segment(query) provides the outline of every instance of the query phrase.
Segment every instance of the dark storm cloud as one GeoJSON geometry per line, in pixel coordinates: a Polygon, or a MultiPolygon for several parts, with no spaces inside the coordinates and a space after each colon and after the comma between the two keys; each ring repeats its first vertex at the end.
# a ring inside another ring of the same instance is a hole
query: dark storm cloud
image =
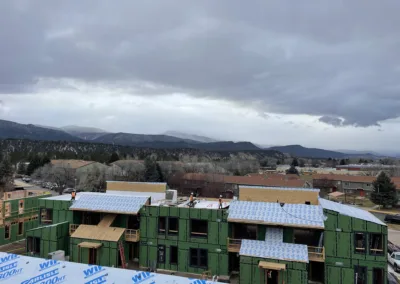
{"type": "Polygon", "coordinates": [[[0,1],[0,93],[12,93],[30,91],[38,78],[69,78],[91,83],[99,83],[108,85],[157,86],[153,93],[159,93],[163,90],[179,90],[195,96],[220,98],[254,106],[262,113],[307,114],[321,116],[320,121],[337,126],[348,125],[369,126],[400,115],[400,18],[398,14],[400,2],[395,0],[311,1],[254,1],[247,3],[239,1],[76,1],[35,1],[0,1]]]}

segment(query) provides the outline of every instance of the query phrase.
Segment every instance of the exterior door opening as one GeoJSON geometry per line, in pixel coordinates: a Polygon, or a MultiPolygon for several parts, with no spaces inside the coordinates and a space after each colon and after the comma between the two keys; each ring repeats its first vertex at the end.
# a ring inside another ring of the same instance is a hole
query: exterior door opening
{"type": "Polygon", "coordinates": [[[379,268],[374,268],[373,271],[373,283],[376,284],[384,284],[384,273],[383,269],[379,268]]]}
{"type": "Polygon", "coordinates": [[[239,273],[240,269],[240,259],[238,255],[238,253],[231,253],[233,252],[229,253],[229,272],[239,273]]]}
{"type": "Polygon", "coordinates": [[[308,279],[314,282],[323,283],[324,283],[324,273],[325,269],[324,262],[322,262],[310,261],[309,264],[308,279]]]}
{"type": "Polygon", "coordinates": [[[93,248],[89,248],[89,263],[87,264],[93,265],[97,264],[97,249],[93,248]]]}
{"type": "Polygon", "coordinates": [[[276,270],[265,270],[266,277],[266,284],[278,284],[279,276],[279,272],[276,270]]]}

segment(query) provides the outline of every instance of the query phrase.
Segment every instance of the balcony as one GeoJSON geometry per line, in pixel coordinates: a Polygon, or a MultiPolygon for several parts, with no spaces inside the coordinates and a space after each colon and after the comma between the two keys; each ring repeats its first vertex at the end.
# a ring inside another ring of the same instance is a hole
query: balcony
{"type": "Polygon", "coordinates": [[[240,239],[234,239],[228,238],[227,240],[228,252],[234,252],[238,253],[240,250],[242,240],[240,239]]]}
{"type": "Polygon", "coordinates": [[[129,229],[125,229],[125,241],[130,242],[139,242],[140,238],[140,230],[129,229]]]}
{"type": "Polygon", "coordinates": [[[79,226],[79,224],[70,224],[69,227],[69,234],[72,235],[76,230],[79,226]]]}
{"type": "Polygon", "coordinates": [[[308,252],[309,260],[312,261],[321,262],[325,262],[325,256],[324,247],[316,247],[308,246],[308,252]]]}

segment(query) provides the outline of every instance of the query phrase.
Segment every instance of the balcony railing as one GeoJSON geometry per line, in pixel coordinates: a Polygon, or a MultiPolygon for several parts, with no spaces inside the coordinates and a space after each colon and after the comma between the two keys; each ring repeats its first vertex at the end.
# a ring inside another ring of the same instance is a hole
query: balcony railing
{"type": "Polygon", "coordinates": [[[325,254],[324,247],[318,247],[308,246],[308,250],[309,260],[311,261],[324,262],[325,260],[325,254]]]}
{"type": "Polygon", "coordinates": [[[228,238],[227,241],[228,248],[228,252],[239,252],[240,250],[242,240],[240,239],[234,239],[228,238]]]}
{"type": "Polygon", "coordinates": [[[129,229],[125,229],[125,240],[128,242],[138,242],[140,239],[140,230],[129,229]]]}
{"type": "Polygon", "coordinates": [[[69,227],[69,234],[72,235],[76,230],[79,226],[79,224],[70,224],[69,227]]]}

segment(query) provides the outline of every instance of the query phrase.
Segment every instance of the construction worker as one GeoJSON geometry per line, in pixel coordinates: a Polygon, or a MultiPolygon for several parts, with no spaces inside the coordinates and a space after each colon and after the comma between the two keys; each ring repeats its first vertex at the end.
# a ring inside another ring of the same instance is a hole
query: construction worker
{"type": "Polygon", "coordinates": [[[222,209],[222,195],[220,195],[219,198],[219,209],[222,209]]]}
{"type": "Polygon", "coordinates": [[[189,207],[193,207],[194,205],[194,199],[193,192],[192,192],[189,198],[189,207]]]}
{"type": "Polygon", "coordinates": [[[76,195],[76,191],[74,189],[71,193],[71,200],[75,200],[76,195]]]}

